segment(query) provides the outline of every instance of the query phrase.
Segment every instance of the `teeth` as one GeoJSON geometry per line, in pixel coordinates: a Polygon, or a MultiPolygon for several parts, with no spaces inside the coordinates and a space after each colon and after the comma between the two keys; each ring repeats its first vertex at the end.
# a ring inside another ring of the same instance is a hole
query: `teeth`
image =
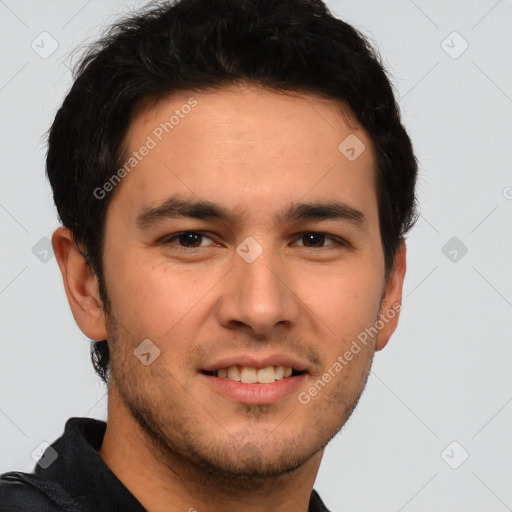
{"type": "Polygon", "coordinates": [[[240,373],[241,381],[243,383],[257,383],[257,371],[255,368],[247,367],[242,367],[242,369],[240,373]]]}
{"type": "Polygon", "coordinates": [[[240,381],[241,379],[239,370],[237,366],[232,366],[227,369],[227,377],[232,380],[236,381],[240,381]]]}
{"type": "Polygon", "coordinates": [[[257,382],[262,383],[271,383],[275,381],[275,370],[273,366],[270,366],[265,368],[257,370],[257,382]]]}
{"type": "Polygon", "coordinates": [[[264,368],[258,369],[250,367],[244,367],[232,366],[227,369],[223,368],[216,371],[217,378],[227,378],[234,381],[245,383],[258,383],[265,384],[272,383],[276,380],[280,380],[291,376],[293,371],[291,367],[275,366],[269,366],[264,368]]]}

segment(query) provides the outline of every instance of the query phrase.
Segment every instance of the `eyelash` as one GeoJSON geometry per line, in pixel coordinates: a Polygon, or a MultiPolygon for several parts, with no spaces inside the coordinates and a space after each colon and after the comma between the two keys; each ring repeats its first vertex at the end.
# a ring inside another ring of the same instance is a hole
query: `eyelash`
{"type": "MultiPolygon", "coordinates": [[[[350,244],[344,240],[329,234],[322,232],[310,231],[306,231],[298,234],[298,239],[305,235],[311,234],[318,235],[324,235],[326,239],[330,239],[335,243],[332,245],[337,245],[341,247],[349,248],[350,244]]],[[[188,234],[195,234],[200,235],[207,238],[211,238],[207,233],[199,231],[182,231],[161,239],[161,242],[165,245],[173,245],[172,243],[180,237],[180,236],[188,234]]],[[[203,247],[185,247],[178,245],[177,248],[178,250],[188,252],[195,251],[203,247]]],[[[318,247],[308,247],[304,246],[305,248],[310,250],[323,249],[330,246],[318,247]]]]}

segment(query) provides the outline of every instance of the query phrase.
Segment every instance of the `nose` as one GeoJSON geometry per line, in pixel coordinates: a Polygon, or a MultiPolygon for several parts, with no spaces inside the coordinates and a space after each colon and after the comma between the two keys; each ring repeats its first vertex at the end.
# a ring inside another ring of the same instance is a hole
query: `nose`
{"type": "Polygon", "coordinates": [[[289,272],[287,273],[281,260],[268,254],[264,251],[255,261],[249,264],[236,254],[234,264],[235,268],[226,277],[227,281],[218,302],[217,314],[220,323],[224,328],[243,330],[246,334],[261,337],[268,337],[275,336],[277,329],[290,328],[297,324],[300,314],[300,301],[293,291],[293,283],[289,272]]]}

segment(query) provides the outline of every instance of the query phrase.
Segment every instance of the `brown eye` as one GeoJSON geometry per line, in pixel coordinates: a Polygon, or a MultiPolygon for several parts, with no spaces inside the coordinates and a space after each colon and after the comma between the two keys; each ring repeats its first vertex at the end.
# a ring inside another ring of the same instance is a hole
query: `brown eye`
{"type": "Polygon", "coordinates": [[[321,233],[307,233],[302,235],[302,238],[303,244],[309,247],[313,246],[318,247],[320,243],[321,247],[325,241],[325,235],[321,233]]]}
{"type": "Polygon", "coordinates": [[[177,238],[180,244],[189,247],[197,247],[201,245],[202,235],[198,233],[191,232],[187,232],[189,233],[180,234],[177,238]]]}
{"type": "Polygon", "coordinates": [[[301,245],[308,248],[321,248],[334,245],[344,245],[341,241],[336,238],[332,236],[326,235],[325,233],[315,232],[305,232],[300,235],[301,245]],[[328,240],[331,242],[327,244],[324,243],[328,240]]]}
{"type": "Polygon", "coordinates": [[[209,244],[203,244],[205,238],[206,239],[212,240],[205,235],[201,233],[192,231],[186,231],[170,236],[162,241],[166,244],[177,245],[181,248],[198,248],[209,244]]]}

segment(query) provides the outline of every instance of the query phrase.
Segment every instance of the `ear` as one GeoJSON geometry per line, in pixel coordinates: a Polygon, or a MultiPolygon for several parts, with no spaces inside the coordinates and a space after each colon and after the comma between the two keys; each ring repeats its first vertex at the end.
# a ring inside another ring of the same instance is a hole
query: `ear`
{"type": "Polygon", "coordinates": [[[66,227],[60,227],[53,233],[52,240],[53,250],[61,272],[67,298],[75,320],[82,332],[91,340],[100,341],[107,338],[102,302],[99,296],[98,281],[82,255],[76,246],[72,233],[66,227]]]}
{"type": "Polygon", "coordinates": [[[384,298],[381,305],[380,316],[380,320],[384,325],[380,328],[375,348],[377,351],[383,349],[386,345],[397,326],[402,303],[402,296],[403,286],[406,270],[406,250],[405,241],[402,240],[395,255],[392,269],[385,287],[384,298]]]}

